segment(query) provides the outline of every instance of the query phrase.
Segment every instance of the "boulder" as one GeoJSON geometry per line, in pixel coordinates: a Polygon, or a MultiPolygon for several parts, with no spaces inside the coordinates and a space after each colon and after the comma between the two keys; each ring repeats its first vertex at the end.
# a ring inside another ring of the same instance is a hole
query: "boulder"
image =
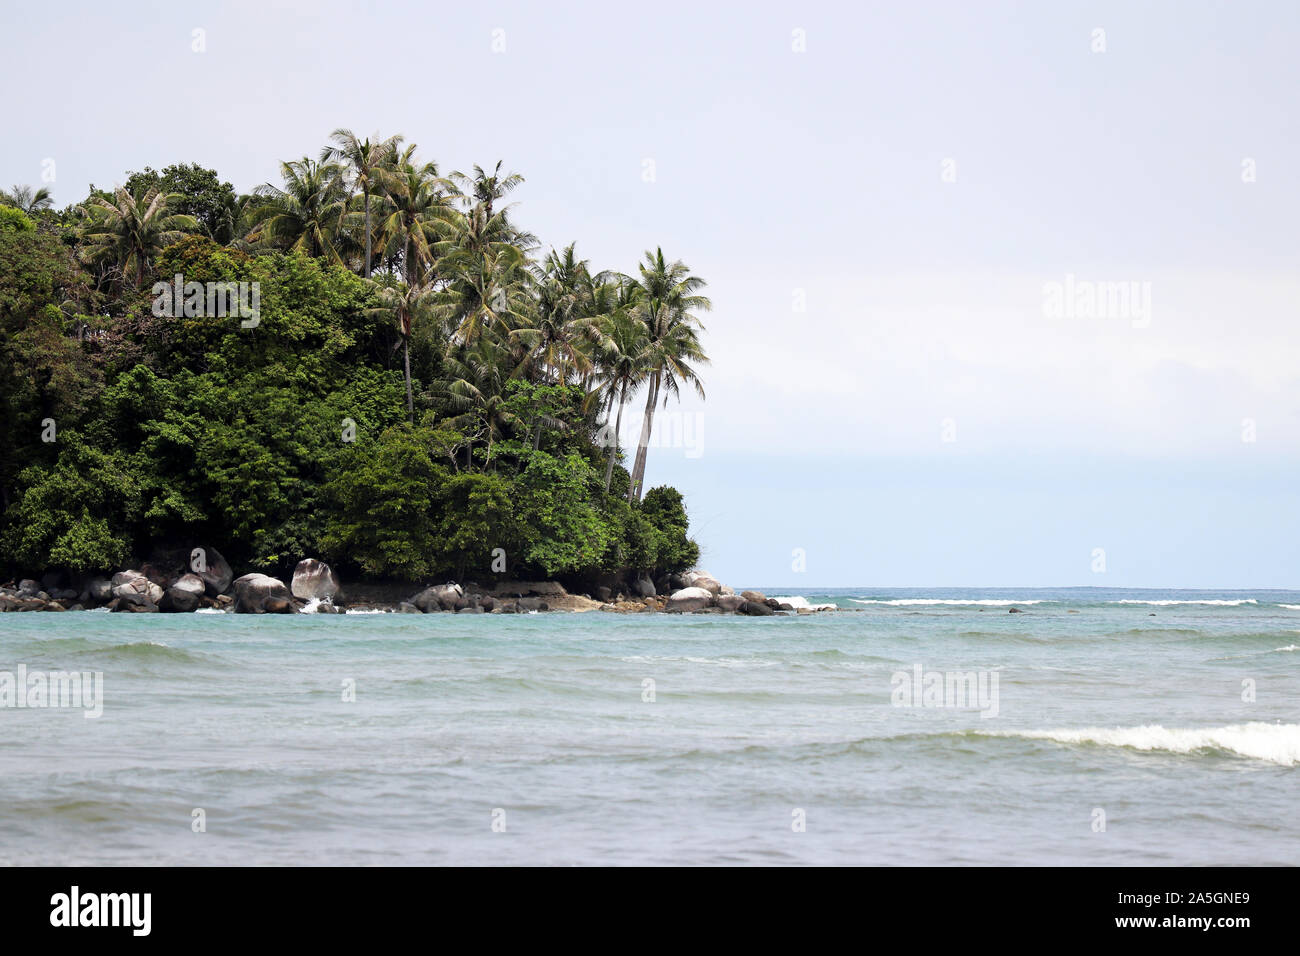
{"type": "Polygon", "coordinates": [[[333,601],[340,591],[340,583],[337,575],[328,564],[313,558],[308,558],[299,562],[295,568],[291,581],[291,591],[294,597],[304,600],[333,601]]]}
{"type": "Polygon", "coordinates": [[[212,597],[225,593],[231,586],[233,579],[233,571],[222,555],[213,547],[196,547],[191,553],[189,561],[189,570],[197,574],[204,581],[207,594],[212,597]]]}
{"type": "Polygon", "coordinates": [[[683,576],[688,588],[693,587],[701,588],[713,595],[720,593],[722,586],[718,580],[706,571],[695,570],[686,572],[683,576]]]}
{"type": "Polygon", "coordinates": [[[520,581],[507,581],[497,584],[491,593],[497,597],[519,597],[532,595],[542,597],[561,596],[567,593],[561,584],[554,581],[540,581],[536,582],[520,581]]]}
{"type": "Polygon", "coordinates": [[[148,604],[155,605],[160,601],[164,593],[162,588],[150,580],[140,572],[133,569],[116,573],[111,580],[111,591],[113,596],[119,599],[123,599],[130,595],[143,597],[148,604]]]}
{"type": "Polygon", "coordinates": [[[260,573],[250,573],[233,580],[235,594],[234,605],[234,613],[293,613],[296,609],[292,601],[292,594],[281,580],[260,573]]]}
{"type": "Polygon", "coordinates": [[[408,602],[401,602],[396,609],[395,613],[414,614],[422,613],[420,609],[413,604],[408,602]]]}
{"type": "MultiPolygon", "coordinates": [[[[125,588],[113,599],[109,606],[113,611],[124,612],[155,612],[159,610],[157,602],[151,599],[148,594],[125,588]]],[[[156,584],[151,586],[157,588],[156,584]]]]}
{"type": "Polygon", "coordinates": [[[745,598],[746,600],[757,603],[766,603],[767,598],[762,592],[751,590],[746,590],[741,592],[741,596],[745,598]]]}
{"type": "Polygon", "coordinates": [[[546,611],[550,610],[550,605],[539,597],[521,597],[515,602],[518,609],[521,613],[531,611],[546,611]]]}
{"type": "Polygon", "coordinates": [[[776,612],[765,603],[746,601],[738,608],[738,613],[750,616],[773,616],[776,612]]]}
{"type": "Polygon", "coordinates": [[[24,579],[19,582],[18,589],[19,593],[25,596],[35,597],[41,590],[41,586],[38,581],[31,579],[24,579]]]}
{"type": "Polygon", "coordinates": [[[721,609],[727,611],[737,611],[747,601],[743,596],[731,594],[731,595],[722,594],[716,598],[716,606],[721,609]]]}
{"type": "Polygon", "coordinates": [[[609,602],[613,595],[612,589],[610,587],[601,585],[596,588],[596,598],[603,602],[609,602]]]}
{"type": "Polygon", "coordinates": [[[425,589],[408,601],[423,612],[430,613],[445,610],[455,610],[464,605],[465,599],[463,589],[457,584],[450,583],[442,585],[435,585],[425,589]]]}
{"type": "Polygon", "coordinates": [[[657,589],[648,574],[642,573],[635,578],[631,584],[631,590],[633,595],[637,597],[653,597],[657,596],[657,589]]]}
{"type": "Polygon", "coordinates": [[[705,588],[692,586],[674,592],[668,599],[664,610],[671,612],[691,612],[711,605],[715,596],[705,588]]]}
{"type": "Polygon", "coordinates": [[[187,573],[179,578],[173,585],[166,590],[159,604],[160,611],[187,613],[197,609],[205,593],[205,582],[195,573],[187,573]]]}
{"type": "Polygon", "coordinates": [[[113,597],[111,580],[101,577],[95,577],[90,580],[87,586],[86,592],[89,599],[96,602],[103,603],[110,601],[113,597]]]}

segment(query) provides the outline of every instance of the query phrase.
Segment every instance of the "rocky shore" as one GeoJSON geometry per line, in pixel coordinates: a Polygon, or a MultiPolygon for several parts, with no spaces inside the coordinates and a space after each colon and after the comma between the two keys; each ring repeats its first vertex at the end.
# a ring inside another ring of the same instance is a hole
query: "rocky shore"
{"type": "Polygon", "coordinates": [[[410,613],[511,614],[550,611],[586,612],[736,614],[746,616],[815,613],[817,609],[783,603],[754,591],[735,592],[704,570],[692,570],[654,582],[646,575],[616,576],[592,589],[595,593],[570,593],[556,581],[501,581],[488,588],[472,582],[433,584],[410,594],[410,585],[359,583],[346,594],[337,574],[327,563],[310,557],[297,563],[289,583],[257,571],[237,577],[219,552],[211,548],[194,548],[187,565],[176,561],[145,562],[137,569],[125,569],[112,575],[76,576],[53,570],[39,578],[25,578],[0,586],[0,611],[64,612],[97,609],[134,613],[228,612],[256,614],[373,612],[410,613]]]}

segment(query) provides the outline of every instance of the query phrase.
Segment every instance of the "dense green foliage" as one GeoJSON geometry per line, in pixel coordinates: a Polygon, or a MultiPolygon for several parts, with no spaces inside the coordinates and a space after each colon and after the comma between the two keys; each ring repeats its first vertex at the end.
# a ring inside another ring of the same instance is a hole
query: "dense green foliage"
{"type": "Polygon", "coordinates": [[[0,457],[0,572],[111,571],[161,548],[209,541],[237,566],[282,571],[304,556],[319,556],[352,573],[414,580],[435,577],[550,576],[588,580],[614,571],[679,571],[697,560],[680,493],[664,487],[639,495],[640,478],[621,467],[624,451],[603,438],[638,388],[648,386],[647,430],[658,396],[699,381],[689,362],[705,362],[691,311],[709,307],[684,265],[648,253],[639,278],[594,272],[568,248],[535,260],[536,239],[516,226],[504,197],[522,181],[497,169],[444,177],[396,138],[363,142],[342,129],[320,158],[284,164],[284,184],[240,197],[212,171],[192,164],[131,174],[126,186],[56,213],[43,189],[0,192],[0,409],[11,432],[0,457]],[[223,299],[190,284],[245,283],[258,297],[223,299]]]}

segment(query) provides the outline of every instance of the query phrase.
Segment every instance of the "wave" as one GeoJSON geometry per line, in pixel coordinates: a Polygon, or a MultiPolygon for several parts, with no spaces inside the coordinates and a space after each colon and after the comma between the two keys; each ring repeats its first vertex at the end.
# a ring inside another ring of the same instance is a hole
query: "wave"
{"type": "Polygon", "coordinates": [[[1279,607],[1291,610],[1300,610],[1300,605],[1280,603],[1278,606],[1279,607]]]}
{"type": "Polygon", "coordinates": [[[967,735],[1045,740],[1065,744],[1086,744],[1185,754],[1207,751],[1221,751],[1289,767],[1300,764],[1300,724],[1250,723],[1203,729],[1166,728],[1160,725],[1148,725],[1126,728],[1098,728],[1016,731],[970,731],[967,735]]]}
{"type": "MultiPolygon", "coordinates": [[[[854,603],[866,605],[911,606],[941,605],[946,606],[993,606],[1034,605],[1042,603],[1057,603],[1038,599],[1020,600],[986,599],[950,599],[928,598],[884,599],[857,599],[849,598],[854,603]]],[[[777,600],[788,600],[782,597],[777,600]]]]}
{"type": "Polygon", "coordinates": [[[149,661],[162,660],[189,663],[206,662],[207,657],[159,642],[145,641],[96,648],[88,652],[89,657],[103,657],[111,660],[130,661],[134,660],[149,661]]]}
{"type": "Polygon", "coordinates": [[[806,597],[797,596],[778,596],[773,599],[779,602],[788,604],[795,609],[803,608],[812,610],[833,609],[839,607],[834,603],[810,604],[806,597]]]}
{"type": "Polygon", "coordinates": [[[1126,605],[1138,605],[1161,606],[1184,605],[1229,606],[1237,606],[1247,604],[1255,605],[1259,602],[1255,599],[1234,599],[1230,600],[1218,599],[1174,600],[1168,599],[1156,600],[1122,599],[1111,603],[1126,605]]]}

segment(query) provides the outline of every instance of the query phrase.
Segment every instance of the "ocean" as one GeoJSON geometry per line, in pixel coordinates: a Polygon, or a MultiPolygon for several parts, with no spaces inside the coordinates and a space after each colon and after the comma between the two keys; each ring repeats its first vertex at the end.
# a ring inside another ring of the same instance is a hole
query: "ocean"
{"type": "Polygon", "coordinates": [[[0,692],[0,846],[4,864],[977,865],[1283,865],[1300,863],[1300,591],[1199,591],[1076,589],[851,589],[775,590],[766,593],[836,604],[842,612],[760,618],[714,615],[551,613],[516,615],[299,615],[36,613],[0,615],[0,674],[103,673],[98,706],[16,706],[40,699],[0,692]]]}

